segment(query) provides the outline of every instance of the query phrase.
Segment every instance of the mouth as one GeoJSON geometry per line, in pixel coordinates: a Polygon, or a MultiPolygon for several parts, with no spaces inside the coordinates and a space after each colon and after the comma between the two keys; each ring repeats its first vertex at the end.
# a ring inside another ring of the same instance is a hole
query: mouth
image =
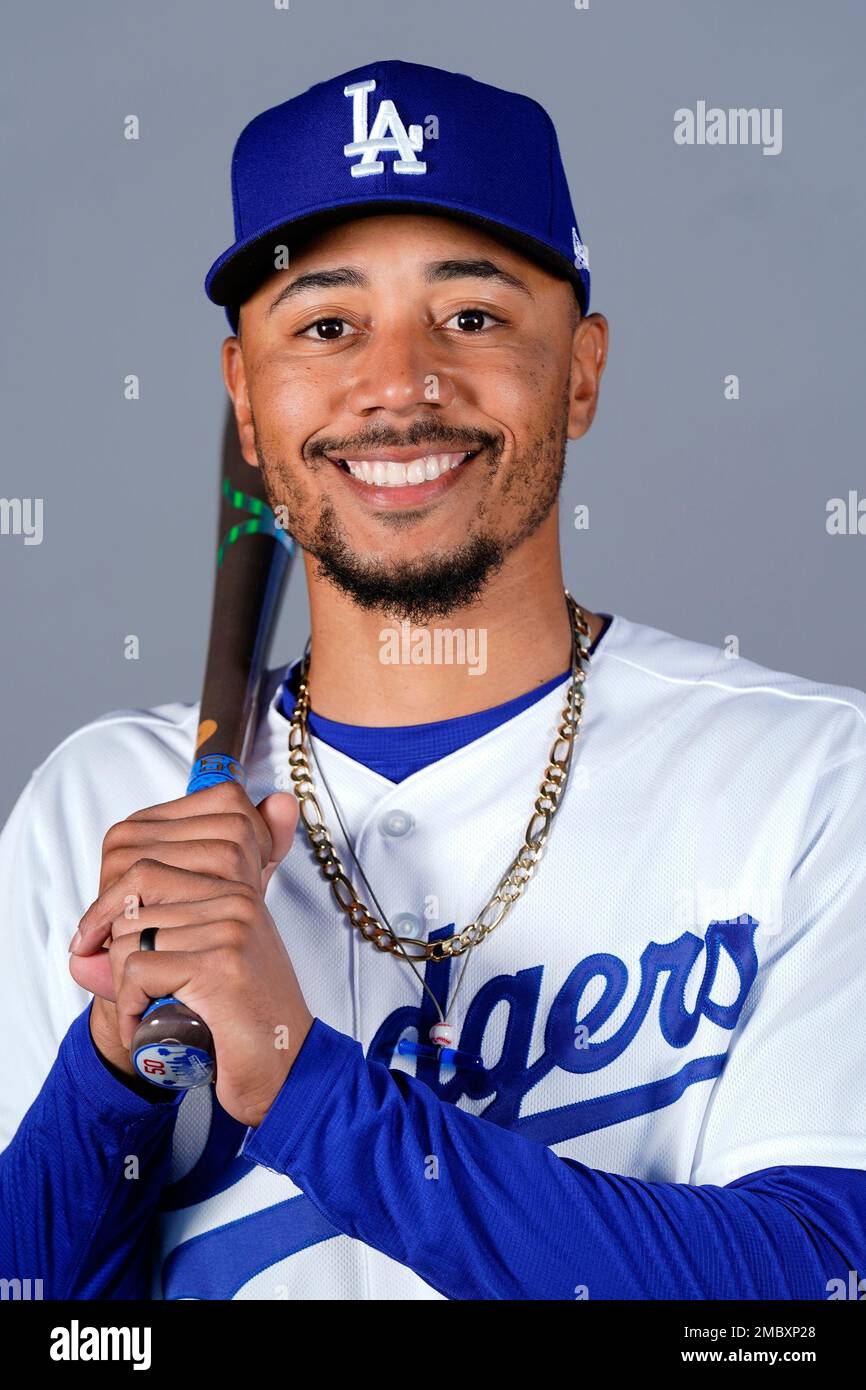
{"type": "Polygon", "coordinates": [[[417,486],[436,479],[475,457],[479,450],[409,456],[403,460],[397,456],[398,451],[386,451],[375,456],[355,458],[337,458],[330,456],[332,461],[360,481],[370,486],[389,487],[417,486]]]}
{"type": "Polygon", "coordinates": [[[346,458],[328,456],[346,477],[348,483],[360,496],[375,506],[384,507],[418,504],[438,497],[455,483],[469,463],[482,451],[478,448],[474,450],[424,454],[402,450],[383,450],[375,455],[346,458]]]}

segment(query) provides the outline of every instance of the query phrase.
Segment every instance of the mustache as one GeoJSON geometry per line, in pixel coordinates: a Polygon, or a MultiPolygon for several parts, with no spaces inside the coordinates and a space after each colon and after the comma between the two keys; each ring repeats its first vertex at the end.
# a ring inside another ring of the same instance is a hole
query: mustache
{"type": "Polygon", "coordinates": [[[318,438],[308,446],[306,453],[309,458],[333,456],[352,457],[354,451],[371,450],[378,447],[389,448],[441,445],[443,453],[448,447],[465,450],[486,448],[496,455],[504,448],[504,435],[488,431],[448,425],[432,421],[417,421],[402,433],[387,426],[372,427],[349,437],[318,438]]]}

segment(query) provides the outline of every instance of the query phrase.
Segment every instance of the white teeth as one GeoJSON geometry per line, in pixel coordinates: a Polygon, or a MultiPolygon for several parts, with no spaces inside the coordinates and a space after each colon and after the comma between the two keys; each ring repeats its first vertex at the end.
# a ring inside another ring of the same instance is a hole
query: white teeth
{"type": "Polygon", "coordinates": [[[428,456],[410,461],[408,464],[391,460],[345,460],[352,475],[365,483],[380,486],[406,486],[434,480],[442,474],[455,468],[466,459],[467,453],[455,455],[446,454],[428,456]]]}

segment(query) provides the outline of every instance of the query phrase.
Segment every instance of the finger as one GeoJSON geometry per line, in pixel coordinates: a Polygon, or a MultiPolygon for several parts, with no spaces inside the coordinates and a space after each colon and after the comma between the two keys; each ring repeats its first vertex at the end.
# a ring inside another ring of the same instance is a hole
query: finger
{"type": "Polygon", "coordinates": [[[122,970],[117,971],[116,1003],[119,1032],[124,1045],[129,1047],[141,1016],[153,999],[170,995],[197,1011],[198,998],[207,988],[206,975],[215,978],[230,974],[239,958],[239,952],[248,931],[247,923],[226,921],[172,930],[171,943],[187,949],[144,951],[129,948],[129,937],[116,944],[118,959],[123,961],[122,970]]]}
{"type": "Polygon", "coordinates": [[[135,1031],[146,1008],[157,997],[172,996],[183,1001],[183,993],[190,984],[193,972],[201,970],[202,953],[178,952],[142,952],[136,951],[126,957],[122,978],[117,991],[116,1005],[118,1029],[123,1045],[129,1049],[135,1031]]]}
{"type": "Polygon", "coordinates": [[[210,839],[233,840],[246,849],[250,863],[262,868],[270,851],[270,836],[265,823],[259,815],[258,835],[250,817],[238,811],[227,811],[222,814],[192,815],[170,819],[130,818],[112,826],[104,838],[102,847],[103,877],[107,878],[105,861],[118,852],[128,852],[131,848],[158,843],[184,842],[210,839]]]}
{"type": "Polygon", "coordinates": [[[252,887],[260,888],[261,866],[255,840],[244,846],[233,839],[191,839],[172,842],[156,841],[110,850],[103,855],[100,897],[138,861],[152,860],[168,866],[195,872],[211,874],[221,879],[246,882],[252,887]]]}
{"type": "Polygon", "coordinates": [[[285,857],[292,845],[296,831],[299,815],[299,805],[295,796],[284,792],[277,792],[271,794],[258,804],[256,808],[267,827],[271,841],[269,858],[263,869],[261,888],[263,893],[275,870],[285,857]]]}
{"type": "Polygon", "coordinates": [[[174,921],[168,926],[163,919],[168,910],[164,908],[142,909],[142,915],[155,920],[122,923],[128,930],[90,952],[83,943],[75,949],[70,960],[70,970],[75,980],[89,991],[113,1002],[118,998],[128,957],[140,951],[140,935],[147,925],[173,932],[171,937],[158,937],[153,950],[192,951],[200,953],[204,947],[237,947],[254,920],[254,909],[249,898],[239,895],[210,898],[203,903],[172,904],[169,912],[174,921]]]}
{"type": "Polygon", "coordinates": [[[246,810],[248,814],[254,814],[255,809],[243,788],[235,782],[225,782],[161,803],[141,809],[127,819],[161,819],[182,818],[192,814],[220,813],[230,809],[246,810]]]}
{"type": "Polygon", "coordinates": [[[249,922],[239,919],[217,916],[206,922],[186,923],[170,928],[160,928],[152,951],[140,951],[140,935],[129,934],[112,942],[106,954],[110,957],[115,993],[119,992],[128,961],[133,955],[176,954],[182,952],[200,954],[207,950],[223,947],[234,949],[241,948],[250,929],[249,922]]]}
{"type": "Polygon", "coordinates": [[[70,973],[75,982],[90,993],[114,1002],[115,996],[115,988],[109,950],[103,946],[92,955],[84,956],[70,955],[69,962],[70,973]]]}
{"type": "MultiPolygon", "coordinates": [[[[261,898],[252,890],[238,884],[237,890],[230,893],[223,892],[196,900],[142,905],[128,915],[113,919],[109,924],[110,938],[116,942],[127,936],[138,938],[145,928],[168,929],[211,922],[227,918],[253,922],[261,898]]],[[[90,931],[70,948],[73,954],[85,957],[102,949],[96,940],[96,932],[90,931]]]]}
{"type": "Polygon", "coordinates": [[[139,860],[128,869],[126,873],[108,887],[87,910],[79,922],[78,929],[90,950],[101,943],[109,936],[112,921],[135,912],[136,900],[143,906],[173,902],[184,902],[217,896],[226,892],[226,880],[211,874],[194,872],[145,858],[139,860]]]}
{"type": "Polygon", "coordinates": [[[167,821],[201,815],[239,813],[248,818],[257,837],[261,841],[262,862],[266,862],[268,851],[266,840],[266,828],[244,789],[235,782],[226,782],[194,792],[176,799],[137,811],[127,819],[131,821],[144,820],[156,820],[167,821]]]}

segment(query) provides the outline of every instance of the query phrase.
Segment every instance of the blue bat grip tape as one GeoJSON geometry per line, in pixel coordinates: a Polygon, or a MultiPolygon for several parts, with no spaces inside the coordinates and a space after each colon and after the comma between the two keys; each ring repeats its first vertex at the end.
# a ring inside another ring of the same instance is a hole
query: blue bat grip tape
{"type": "Polygon", "coordinates": [[[213,754],[198,759],[193,765],[187,787],[187,795],[222,782],[234,782],[243,787],[246,783],[246,773],[240,762],[225,755],[213,754]]]}

